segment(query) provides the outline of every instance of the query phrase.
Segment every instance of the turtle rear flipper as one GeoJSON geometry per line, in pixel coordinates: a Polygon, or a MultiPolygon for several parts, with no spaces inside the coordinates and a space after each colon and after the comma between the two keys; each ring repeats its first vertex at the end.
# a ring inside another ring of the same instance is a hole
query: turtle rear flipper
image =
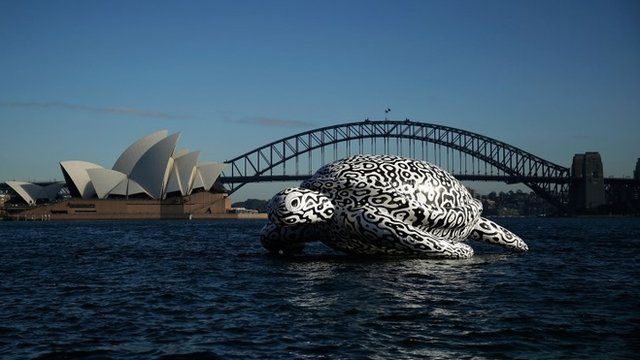
{"type": "Polygon", "coordinates": [[[470,238],[474,240],[480,240],[488,243],[495,244],[517,251],[528,251],[528,246],[522,239],[508,230],[492,221],[485,218],[481,217],[471,233],[470,238]]]}

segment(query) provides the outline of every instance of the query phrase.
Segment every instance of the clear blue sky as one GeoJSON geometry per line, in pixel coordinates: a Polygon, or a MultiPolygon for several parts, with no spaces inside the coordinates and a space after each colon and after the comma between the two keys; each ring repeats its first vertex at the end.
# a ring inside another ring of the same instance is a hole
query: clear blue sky
{"type": "MultiPolygon", "coordinates": [[[[61,178],[58,160],[82,159],[110,167],[122,150],[135,139],[160,128],[183,132],[181,146],[201,150],[204,160],[222,161],[270,141],[316,127],[361,119],[384,117],[383,108],[391,106],[393,118],[439,123],[478,132],[514,145],[552,161],[568,166],[574,152],[599,151],[603,156],[606,176],[630,176],[640,153],[640,1],[238,1],[218,2],[174,1],[1,1],[0,9],[0,180],[61,178]]],[[[275,187],[254,185],[237,196],[267,198],[275,187]]]]}

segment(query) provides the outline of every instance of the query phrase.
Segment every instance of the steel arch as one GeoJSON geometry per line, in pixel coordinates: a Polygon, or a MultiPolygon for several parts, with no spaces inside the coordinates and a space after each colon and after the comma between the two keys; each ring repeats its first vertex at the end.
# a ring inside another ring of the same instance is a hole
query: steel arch
{"type": "Polygon", "coordinates": [[[511,145],[473,132],[442,125],[410,121],[396,121],[392,120],[376,121],[361,121],[324,127],[300,133],[275,141],[226,161],[229,170],[221,176],[221,182],[231,185],[230,194],[250,182],[264,181],[269,178],[273,178],[273,169],[282,165],[285,176],[287,161],[295,159],[301,155],[331,146],[335,149],[338,143],[347,142],[349,147],[350,141],[366,139],[385,139],[384,151],[389,152],[389,139],[412,139],[415,153],[415,142],[431,143],[449,148],[471,156],[504,172],[512,182],[522,182],[540,196],[555,205],[562,208],[566,205],[570,174],[570,169],[541,158],[511,145]]]}

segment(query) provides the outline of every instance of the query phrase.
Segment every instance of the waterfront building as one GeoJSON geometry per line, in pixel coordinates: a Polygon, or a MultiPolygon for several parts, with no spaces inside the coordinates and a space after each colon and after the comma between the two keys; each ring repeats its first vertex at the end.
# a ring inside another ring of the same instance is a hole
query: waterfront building
{"type": "Polygon", "coordinates": [[[36,183],[21,181],[9,181],[0,186],[9,193],[11,206],[4,206],[9,216],[18,219],[134,219],[157,218],[210,218],[230,214],[230,201],[224,187],[216,182],[226,164],[213,162],[199,162],[200,152],[176,148],[181,133],[169,134],[167,130],[160,130],[138,140],[125,149],[110,169],[85,160],[66,160],[59,163],[65,182],[36,183]]]}

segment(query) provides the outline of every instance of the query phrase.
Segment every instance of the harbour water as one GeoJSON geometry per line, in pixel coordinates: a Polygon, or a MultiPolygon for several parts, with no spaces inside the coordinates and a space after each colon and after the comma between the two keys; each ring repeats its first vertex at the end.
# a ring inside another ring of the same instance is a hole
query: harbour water
{"type": "Polygon", "coordinates": [[[340,358],[586,358],[636,358],[640,347],[640,218],[504,218],[496,220],[526,239],[532,251],[525,254],[511,254],[486,244],[472,243],[477,255],[471,260],[443,261],[416,259],[371,260],[340,255],[319,244],[310,245],[306,255],[294,258],[268,256],[257,240],[263,221],[56,222],[0,222],[0,358],[173,358],[311,358],[329,356],[340,358]]]}

